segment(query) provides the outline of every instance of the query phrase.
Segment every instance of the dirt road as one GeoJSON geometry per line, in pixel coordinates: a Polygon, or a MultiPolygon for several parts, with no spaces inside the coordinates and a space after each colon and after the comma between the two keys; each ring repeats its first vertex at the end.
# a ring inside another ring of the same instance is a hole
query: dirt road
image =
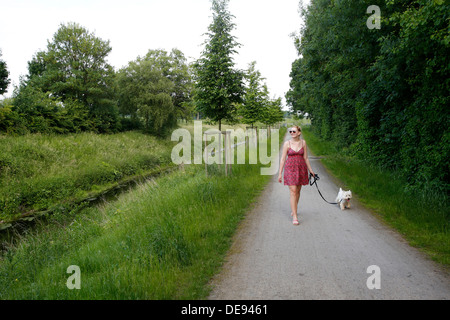
{"type": "MultiPolygon", "coordinates": [[[[322,200],[315,187],[307,186],[302,188],[299,206],[300,226],[293,226],[290,214],[288,187],[278,183],[275,175],[239,229],[223,270],[212,282],[213,288],[209,300],[242,299],[248,300],[331,299],[450,299],[450,276],[446,271],[428,259],[416,249],[411,247],[394,231],[383,224],[354,199],[350,210],[341,211],[337,205],[331,205],[322,200]],[[368,270],[371,265],[377,267],[368,270]]],[[[310,157],[311,164],[315,172],[320,175],[319,187],[325,198],[333,203],[340,186],[326,172],[319,160],[310,157]]]]}

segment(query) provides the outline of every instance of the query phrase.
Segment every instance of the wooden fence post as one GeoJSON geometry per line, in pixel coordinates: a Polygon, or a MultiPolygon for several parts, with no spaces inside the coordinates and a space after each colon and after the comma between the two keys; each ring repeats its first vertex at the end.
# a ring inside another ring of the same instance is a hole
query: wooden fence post
{"type": "Polygon", "coordinates": [[[205,155],[205,166],[206,178],[208,175],[207,167],[208,163],[208,159],[207,144],[207,133],[204,133],[205,141],[205,151],[204,149],[205,155]]]}

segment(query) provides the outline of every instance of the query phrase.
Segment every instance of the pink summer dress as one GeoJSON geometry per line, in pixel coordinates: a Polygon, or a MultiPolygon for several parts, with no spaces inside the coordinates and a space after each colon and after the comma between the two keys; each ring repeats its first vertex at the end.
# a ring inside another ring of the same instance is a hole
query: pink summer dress
{"type": "Polygon", "coordinates": [[[284,174],[284,185],[306,185],[309,183],[308,176],[308,171],[306,163],[304,159],[304,148],[302,147],[299,151],[295,151],[290,147],[289,147],[287,155],[288,156],[285,163],[284,174]]]}

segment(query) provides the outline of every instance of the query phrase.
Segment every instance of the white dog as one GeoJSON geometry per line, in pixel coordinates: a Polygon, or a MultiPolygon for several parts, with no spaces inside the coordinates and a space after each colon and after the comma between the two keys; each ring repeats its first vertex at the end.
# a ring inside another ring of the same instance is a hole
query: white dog
{"type": "Polygon", "coordinates": [[[352,193],[349,189],[349,191],[343,191],[341,187],[335,201],[340,205],[341,210],[343,210],[346,208],[350,208],[350,201],[352,197],[352,193]]]}

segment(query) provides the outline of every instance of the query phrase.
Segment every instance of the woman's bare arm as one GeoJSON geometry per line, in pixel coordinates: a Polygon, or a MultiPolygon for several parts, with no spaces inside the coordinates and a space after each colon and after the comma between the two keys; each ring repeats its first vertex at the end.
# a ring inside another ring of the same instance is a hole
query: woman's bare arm
{"type": "Polygon", "coordinates": [[[304,159],[306,163],[308,169],[310,173],[314,176],[315,176],[315,173],[314,173],[310,164],[310,163],[307,150],[307,145],[305,140],[304,142],[304,159]]]}
{"type": "Polygon", "coordinates": [[[278,179],[281,184],[282,181],[282,174],[284,167],[287,155],[287,154],[289,147],[289,143],[290,142],[286,141],[283,146],[282,155],[280,160],[279,173],[279,177],[278,179]]]}

